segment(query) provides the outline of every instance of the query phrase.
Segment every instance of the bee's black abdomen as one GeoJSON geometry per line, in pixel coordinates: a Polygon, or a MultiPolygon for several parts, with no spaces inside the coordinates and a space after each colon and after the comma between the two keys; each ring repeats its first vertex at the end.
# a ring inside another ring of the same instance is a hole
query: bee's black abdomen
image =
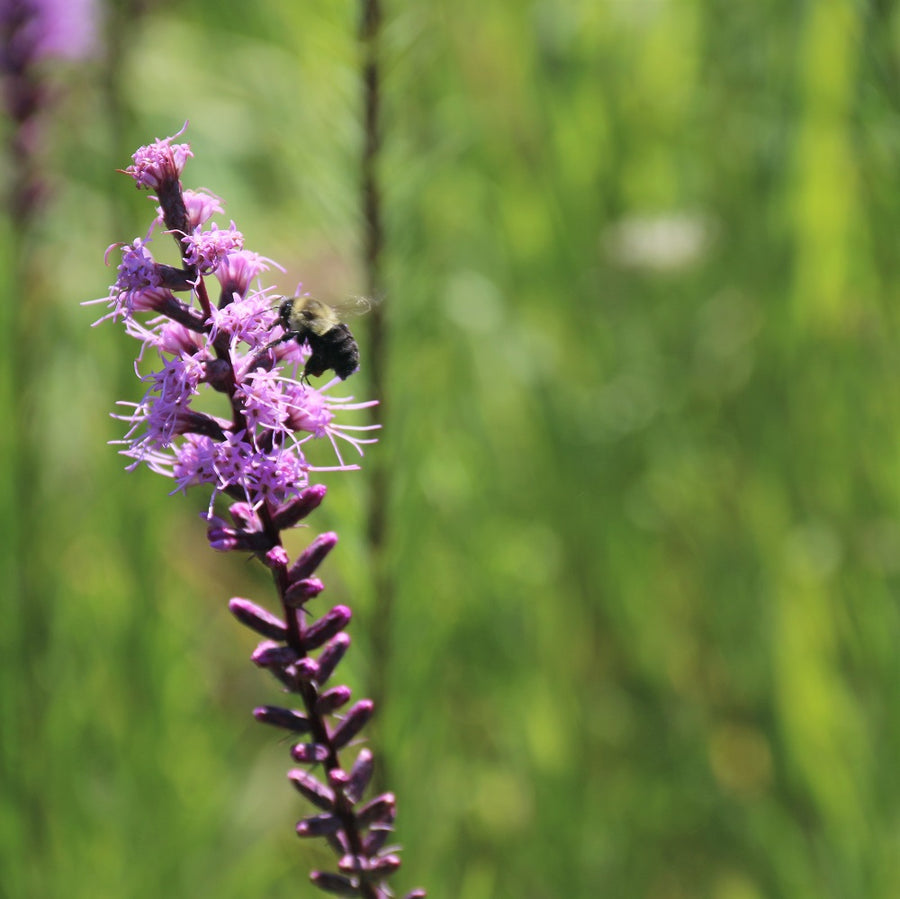
{"type": "Polygon", "coordinates": [[[359,368],[359,348],[346,324],[340,322],[323,335],[307,334],[306,336],[312,353],[305,366],[304,373],[306,377],[322,375],[327,369],[332,369],[339,378],[345,380],[359,368]]]}
{"type": "Polygon", "coordinates": [[[336,374],[343,380],[355,372],[359,367],[360,360],[359,353],[359,347],[347,325],[341,322],[331,333],[336,333],[335,342],[340,344],[340,365],[333,366],[336,374]]]}

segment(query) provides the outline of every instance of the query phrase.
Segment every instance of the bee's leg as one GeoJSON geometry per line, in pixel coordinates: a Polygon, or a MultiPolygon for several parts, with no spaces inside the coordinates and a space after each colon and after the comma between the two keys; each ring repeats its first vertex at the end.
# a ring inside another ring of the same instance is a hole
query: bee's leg
{"type": "Polygon", "coordinates": [[[279,338],[270,342],[258,350],[250,366],[251,370],[259,366],[264,360],[268,359],[267,369],[271,369],[274,366],[276,359],[270,356],[268,351],[282,343],[287,342],[293,338],[293,334],[286,334],[279,338]]]}
{"type": "Polygon", "coordinates": [[[292,332],[287,332],[278,338],[265,345],[259,352],[264,352],[282,343],[288,342],[297,336],[292,332]]]}

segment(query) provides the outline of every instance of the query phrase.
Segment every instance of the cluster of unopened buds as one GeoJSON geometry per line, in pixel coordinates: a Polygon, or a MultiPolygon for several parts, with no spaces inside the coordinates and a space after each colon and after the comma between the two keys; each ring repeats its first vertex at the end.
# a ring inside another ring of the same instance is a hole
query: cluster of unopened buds
{"type": "MultiPolygon", "coordinates": [[[[253,710],[257,720],[288,732],[295,741],[290,752],[299,766],[289,772],[290,782],[318,811],[297,823],[298,836],[326,838],[339,858],[336,872],[313,871],[310,879],[330,894],[385,899],[393,895],[385,879],[401,865],[395,847],[389,845],[395,817],[395,798],[390,792],[363,801],[373,772],[373,753],[360,747],[350,768],[342,766],[339,753],[356,743],[374,708],[367,698],[350,705],[351,689],[330,682],[351,641],[345,630],[352,616],[349,607],[339,604],[314,621],[306,607],[324,588],[314,572],[337,542],[336,533],[322,533],[292,561],[282,542],[282,532],[299,525],[324,500],[325,486],[309,483],[313,471],[357,469],[342,458],[341,440],[361,456],[369,426],[341,425],[335,416],[374,405],[331,396],[338,376],[317,389],[307,381],[315,340],[290,331],[273,290],[259,285],[258,277],[277,263],[243,248],[243,236],[233,224],[220,228],[209,219],[222,212],[220,200],[207,192],[184,190],[180,178],[192,150],[173,136],[138,149],[125,172],[159,204],[147,237],[108,249],[121,254],[117,278],[108,296],[94,302],[108,304],[101,320],[123,320],[127,333],[141,342],[136,371],[150,351],[160,358],[158,368],[141,376],[147,387],[143,399],[118,416],[129,425],[120,451],[132,460],[129,469],[142,464],[175,480],[176,490],[203,484],[211,491],[205,518],[212,548],[253,554],[271,571],[280,602],[279,615],[243,598],[232,598],[230,608],[237,620],[264,638],[251,657],[256,665],[269,671],[287,691],[300,697],[302,709],[267,705],[253,710]],[[173,266],[156,262],[147,247],[156,231],[175,237],[182,264],[173,266]],[[334,448],[337,463],[326,468],[312,466],[305,452],[308,442],[326,438],[334,448]],[[198,407],[197,400],[210,390],[228,398],[228,416],[218,416],[198,407]],[[214,277],[220,287],[215,305],[211,301],[206,280],[214,277]],[[227,503],[227,518],[217,514],[217,503],[227,503]]],[[[424,890],[413,890],[406,899],[424,897],[424,890]]]]}

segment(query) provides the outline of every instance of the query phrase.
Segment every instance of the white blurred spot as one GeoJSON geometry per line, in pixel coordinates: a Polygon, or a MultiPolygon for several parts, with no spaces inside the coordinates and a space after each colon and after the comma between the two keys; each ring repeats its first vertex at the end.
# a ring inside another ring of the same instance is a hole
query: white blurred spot
{"type": "Polygon", "coordinates": [[[630,216],[609,227],[601,237],[601,245],[609,260],[622,266],[667,271],[683,268],[698,261],[710,246],[712,235],[712,228],[707,218],[700,215],[686,212],[674,212],[666,214],[630,216]]]}

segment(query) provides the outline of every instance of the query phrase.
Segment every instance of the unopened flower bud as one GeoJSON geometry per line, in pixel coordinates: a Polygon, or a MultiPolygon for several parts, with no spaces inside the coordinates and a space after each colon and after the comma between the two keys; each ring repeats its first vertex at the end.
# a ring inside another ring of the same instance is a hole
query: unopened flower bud
{"type": "Polygon", "coordinates": [[[232,503],[229,507],[228,511],[233,521],[239,528],[253,530],[262,530],[262,523],[252,505],[244,501],[232,503]]]}
{"type": "Polygon", "coordinates": [[[315,597],[324,590],[324,585],[320,579],[313,577],[302,579],[291,584],[289,588],[285,591],[284,601],[286,605],[295,608],[300,608],[310,599],[315,597]]]}
{"type": "Polygon", "coordinates": [[[315,676],[316,681],[320,686],[327,682],[349,647],[351,641],[349,636],[344,632],[340,632],[327,644],[318,657],[317,662],[318,670],[315,676]]]}
{"type": "Polygon", "coordinates": [[[327,773],[329,781],[336,790],[343,790],[346,786],[349,780],[349,776],[346,771],[339,767],[330,768],[327,773]]]}
{"type": "Polygon", "coordinates": [[[322,783],[312,774],[302,769],[291,769],[288,773],[288,777],[295,788],[313,804],[325,811],[331,811],[334,807],[335,796],[333,790],[322,783]]]}
{"type": "Polygon", "coordinates": [[[257,646],[251,656],[251,661],[258,666],[264,668],[289,666],[298,661],[299,655],[296,650],[289,646],[268,641],[264,641],[257,646]]]}
{"type": "Polygon", "coordinates": [[[324,761],[328,758],[329,752],[328,747],[322,744],[312,743],[300,743],[291,747],[291,755],[293,759],[303,764],[310,763],[319,763],[324,761]]]}
{"type": "Polygon", "coordinates": [[[363,851],[370,857],[374,856],[381,851],[393,833],[393,829],[391,825],[387,824],[373,826],[363,839],[363,851]]]}
{"type": "Polygon", "coordinates": [[[294,667],[300,680],[310,682],[314,681],[319,683],[320,667],[318,661],[305,656],[297,662],[294,667]]]}
{"type": "Polygon", "coordinates": [[[298,692],[299,684],[303,679],[299,677],[296,664],[284,667],[271,667],[267,669],[270,674],[277,679],[288,692],[298,692]]]}
{"type": "Polygon", "coordinates": [[[334,814],[327,813],[320,815],[310,816],[299,821],[296,826],[296,831],[299,837],[318,837],[334,833],[339,830],[341,826],[341,821],[334,814]]]}
{"type": "Polygon", "coordinates": [[[263,532],[246,531],[229,527],[223,524],[213,522],[207,527],[207,539],[212,549],[220,552],[235,551],[266,552],[271,546],[271,539],[263,532]]]}
{"type": "Polygon", "coordinates": [[[326,493],[327,488],[323,485],[316,484],[304,489],[297,498],[279,508],[272,519],[276,529],[283,530],[290,528],[306,517],[316,508],[320,505],[326,493]]]}
{"type": "Polygon", "coordinates": [[[325,615],[309,626],[303,634],[303,646],[305,650],[310,651],[321,646],[341,631],[351,620],[352,612],[348,606],[340,605],[334,607],[325,615]]]}
{"type": "Polygon", "coordinates": [[[362,798],[371,779],[374,769],[374,755],[368,748],[362,748],[350,772],[350,777],[344,792],[352,803],[356,803],[362,798]]]}
{"type": "Polygon", "coordinates": [[[369,699],[363,699],[356,703],[349,711],[346,716],[334,730],[331,735],[331,739],[334,746],[339,749],[346,745],[358,734],[371,718],[374,710],[374,703],[369,699]]]}
{"type": "Polygon", "coordinates": [[[210,525],[207,529],[207,539],[211,548],[219,552],[227,552],[237,550],[240,546],[239,533],[232,528],[220,525],[210,525]]]}
{"type": "Polygon", "coordinates": [[[317,699],[315,707],[316,713],[323,716],[331,714],[344,705],[350,700],[352,693],[351,689],[347,686],[337,686],[325,692],[317,699]]]}
{"type": "Polygon", "coordinates": [[[244,625],[262,635],[276,641],[284,640],[287,631],[285,623],[265,609],[246,599],[235,597],[230,600],[229,608],[233,615],[244,625]]]}
{"type": "Polygon", "coordinates": [[[289,560],[286,550],[280,544],[274,546],[266,552],[264,560],[270,568],[275,568],[279,566],[283,566],[287,564],[289,560]]]}
{"type": "Polygon", "coordinates": [[[311,882],[324,891],[335,895],[351,897],[360,896],[360,889],[356,881],[344,875],[328,872],[313,871],[310,876],[311,882]]]}
{"type": "Polygon", "coordinates": [[[300,734],[308,732],[310,728],[309,720],[306,715],[294,710],[273,706],[262,706],[254,709],[253,714],[257,721],[288,730],[294,733],[300,734]]]}
{"type": "Polygon", "coordinates": [[[301,554],[289,572],[289,578],[292,583],[307,578],[312,574],[338,541],[338,535],[332,532],[326,532],[318,536],[301,554]]]}
{"type": "Polygon", "coordinates": [[[384,793],[371,800],[357,812],[357,820],[361,825],[376,824],[392,824],[396,814],[396,799],[393,793],[384,793]]]}
{"type": "Polygon", "coordinates": [[[358,874],[362,873],[368,869],[368,859],[362,856],[348,853],[342,856],[338,862],[338,866],[341,871],[347,873],[354,873],[358,874]]]}
{"type": "Polygon", "coordinates": [[[368,869],[370,873],[382,876],[389,876],[398,870],[401,866],[401,858],[395,854],[388,854],[383,856],[378,856],[369,860],[368,869]]]}

